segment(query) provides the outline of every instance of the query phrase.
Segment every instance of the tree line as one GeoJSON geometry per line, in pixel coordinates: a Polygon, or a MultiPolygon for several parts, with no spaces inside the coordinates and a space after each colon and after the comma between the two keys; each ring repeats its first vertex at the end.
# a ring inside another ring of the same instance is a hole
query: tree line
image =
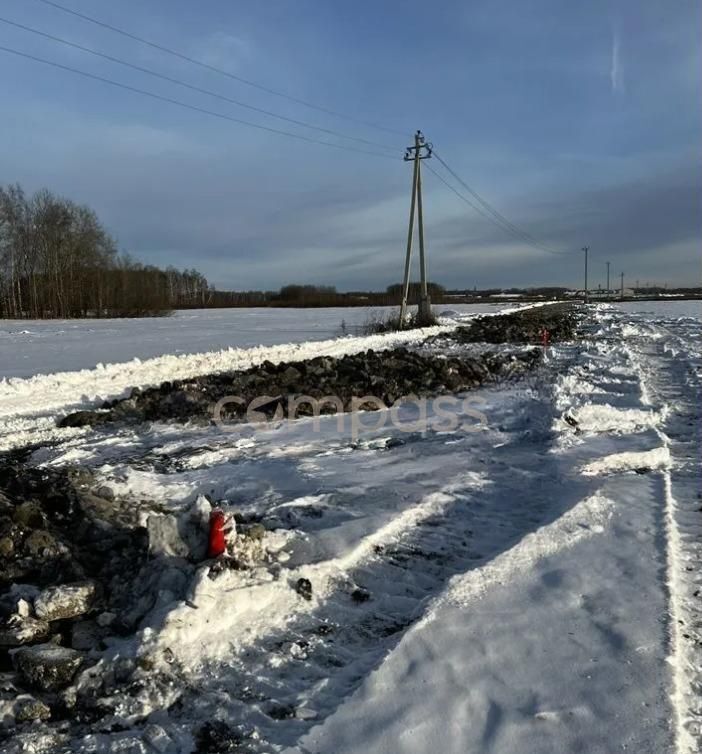
{"type": "Polygon", "coordinates": [[[195,270],[179,271],[172,267],[165,270],[133,260],[128,254],[119,253],[116,242],[101,223],[93,210],[43,189],[29,197],[18,184],[0,188],[0,318],[52,318],[150,316],[166,314],[175,308],[206,305],[212,292],[206,278],[195,270]]]}
{"type": "MultiPolygon", "coordinates": [[[[339,292],[334,286],[306,284],[288,284],[278,290],[260,291],[212,291],[208,305],[214,307],[304,307],[308,308],[321,307],[364,306],[397,306],[401,301],[403,285],[398,283],[389,286],[383,291],[361,291],[339,292]]],[[[429,282],[427,286],[433,302],[440,303],[446,300],[446,292],[441,285],[429,282]]],[[[419,300],[420,290],[420,283],[411,283],[408,292],[408,302],[415,303],[419,300]]]]}

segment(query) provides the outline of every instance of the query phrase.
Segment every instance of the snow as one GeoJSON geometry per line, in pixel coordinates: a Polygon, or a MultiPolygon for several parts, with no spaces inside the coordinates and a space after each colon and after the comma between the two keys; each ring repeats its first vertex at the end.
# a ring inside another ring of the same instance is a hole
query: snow
{"type": "MultiPolygon", "coordinates": [[[[446,319],[439,326],[382,335],[334,337],[319,341],[307,340],[311,333],[326,332],[330,335],[340,320],[364,322],[375,310],[349,308],[317,309],[238,309],[179,312],[170,319],[70,321],[72,337],[56,346],[45,340],[38,345],[14,342],[9,321],[0,350],[0,363],[4,375],[29,371],[30,377],[0,379],[0,451],[16,446],[50,441],[72,435],[85,434],[80,430],[56,430],[55,415],[102,404],[105,399],[124,396],[132,388],[156,385],[166,380],[184,379],[202,374],[244,369],[267,360],[277,362],[326,355],[338,356],[371,348],[378,350],[419,342],[426,337],[453,329],[463,320],[480,313],[495,313],[523,307],[466,306],[452,319],[446,319]],[[252,331],[256,340],[274,344],[243,347],[230,345],[222,350],[177,353],[179,344],[196,348],[250,341],[252,331]],[[259,323],[242,338],[237,328],[246,317],[259,323]],[[93,368],[78,368],[83,364],[92,364],[100,352],[116,361],[98,364],[93,368]],[[167,353],[142,361],[135,353],[167,353]],[[300,338],[286,342],[292,331],[300,338]],[[54,371],[70,366],[71,371],[54,371]],[[118,361],[119,357],[132,359],[125,362],[118,361]]],[[[39,321],[32,323],[48,337],[63,336],[65,322],[39,321]]]]}
{"type": "MultiPolygon", "coordinates": [[[[516,384],[485,387],[471,394],[488,420],[478,431],[446,430],[430,405],[426,430],[409,432],[366,416],[358,437],[331,417],[222,432],[214,427],[164,424],[52,435],[56,443],[33,452],[33,462],[53,466],[87,464],[113,492],[179,515],[203,494],[229,510],[261,518],[273,564],[215,575],[202,565],[184,601],[160,604],[136,639],[116,640],[103,657],[148,655],[154,669],[143,691],[120,710],[122,732],[95,734],[83,749],[112,752],[160,747],[172,753],[193,751],[191,731],[198,721],[219,719],[256,733],[251,750],[292,754],[425,754],[429,751],[501,754],[637,751],[664,754],[693,754],[702,750],[702,533],[699,460],[702,351],[701,311],[683,302],[590,306],[585,340],[549,347],[544,369],[516,384]],[[303,599],[293,588],[300,577],[312,582],[312,599],[303,599]],[[148,727],[136,724],[137,713],[151,714],[148,727]],[[360,588],[369,599],[352,599],[360,588]]],[[[5,406],[28,434],[58,410],[163,379],[271,360],[419,342],[425,333],[417,332],[157,359],[98,370],[3,384],[5,406]],[[38,414],[20,412],[31,394],[38,414]]]]}
{"type": "MultiPolygon", "coordinates": [[[[326,340],[340,336],[343,321],[349,334],[357,334],[359,328],[370,321],[397,310],[392,307],[334,307],[306,309],[261,307],[253,308],[179,310],[169,317],[71,320],[0,320],[0,379],[95,368],[99,365],[150,359],[166,355],[175,356],[219,351],[230,348],[241,349],[290,343],[326,340]]],[[[459,317],[471,314],[497,312],[504,308],[504,304],[456,305],[451,308],[459,317]]]]}

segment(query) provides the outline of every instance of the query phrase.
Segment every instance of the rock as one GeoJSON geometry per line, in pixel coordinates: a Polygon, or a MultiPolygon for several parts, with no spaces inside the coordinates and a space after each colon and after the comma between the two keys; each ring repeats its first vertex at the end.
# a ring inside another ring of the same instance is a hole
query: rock
{"type": "Polygon", "coordinates": [[[292,366],[288,366],[283,372],[280,376],[280,381],[285,385],[289,385],[297,383],[301,379],[302,375],[300,370],[292,366]]]}
{"type": "Polygon", "coordinates": [[[141,669],[148,672],[153,670],[156,666],[156,660],[152,656],[147,654],[139,656],[136,661],[137,666],[141,669]]]}
{"type": "Polygon", "coordinates": [[[92,582],[87,581],[50,587],[40,593],[34,602],[34,609],[37,617],[46,621],[52,621],[77,617],[83,615],[89,611],[96,595],[96,585],[92,582]]]}
{"type": "Polygon", "coordinates": [[[41,506],[36,501],[26,501],[15,508],[12,518],[15,523],[25,528],[34,529],[41,529],[45,524],[45,518],[41,506]]]}
{"type": "Polygon", "coordinates": [[[153,723],[146,726],[143,733],[143,739],[160,754],[166,754],[173,748],[173,740],[164,729],[159,725],[153,723]]]}
{"type": "Polygon", "coordinates": [[[0,627],[0,647],[17,647],[43,640],[49,636],[50,632],[50,625],[45,621],[36,619],[32,617],[21,617],[18,615],[12,618],[5,626],[0,627]]]}
{"type": "Polygon", "coordinates": [[[26,722],[38,720],[48,720],[51,716],[51,710],[44,702],[28,695],[23,695],[15,700],[14,711],[14,715],[17,722],[26,722]]]}
{"type": "Polygon", "coordinates": [[[95,494],[100,497],[104,499],[109,501],[113,501],[115,497],[114,491],[109,487],[105,485],[102,485],[95,490],[95,494]]]}
{"type": "Polygon", "coordinates": [[[114,622],[117,617],[116,613],[106,611],[102,613],[97,617],[96,621],[99,626],[105,628],[110,626],[114,622]]]}
{"type": "Polygon", "coordinates": [[[370,598],[370,592],[366,589],[362,587],[357,587],[351,594],[352,600],[357,603],[362,603],[367,602],[370,598]]]}
{"type": "Polygon", "coordinates": [[[12,503],[8,497],[4,493],[0,491],[0,515],[10,515],[14,512],[14,507],[12,503]]]}
{"type": "Polygon", "coordinates": [[[5,558],[11,558],[15,551],[15,546],[14,542],[12,538],[8,536],[3,536],[5,537],[0,538],[0,557],[5,558]]]}
{"type": "Polygon", "coordinates": [[[73,649],[46,643],[38,645],[19,648],[12,653],[12,659],[15,667],[27,681],[32,685],[46,691],[52,691],[68,686],[83,662],[83,654],[73,649]]]}
{"type": "Polygon", "coordinates": [[[203,495],[199,495],[180,519],[180,528],[183,539],[188,546],[190,558],[195,561],[202,561],[207,555],[208,538],[212,505],[208,498],[203,495]]]}
{"type": "Polygon", "coordinates": [[[60,545],[50,532],[42,529],[37,529],[31,533],[24,543],[24,549],[27,554],[36,558],[48,558],[55,557],[60,553],[62,549],[60,545]]]}
{"type": "Polygon", "coordinates": [[[239,732],[224,722],[215,720],[204,723],[198,730],[195,736],[196,744],[196,751],[200,754],[226,754],[230,752],[234,754],[239,751],[243,738],[239,732]]]}
{"type": "Polygon", "coordinates": [[[305,578],[299,578],[295,585],[295,589],[298,594],[307,600],[312,600],[312,585],[309,579],[305,578]]]}
{"type": "Polygon", "coordinates": [[[80,651],[89,651],[93,649],[99,648],[103,633],[94,621],[86,620],[84,621],[78,621],[73,624],[71,628],[71,648],[80,651]]]}
{"type": "Polygon", "coordinates": [[[264,538],[266,533],[266,529],[263,525],[259,523],[255,523],[247,527],[241,531],[241,536],[260,541],[264,538]]]}
{"type": "Polygon", "coordinates": [[[280,704],[271,706],[267,711],[268,716],[276,720],[281,720],[292,719],[296,717],[296,710],[294,705],[290,704],[280,704]]]}
{"type": "Polygon", "coordinates": [[[263,539],[265,532],[265,528],[258,523],[248,527],[232,538],[228,538],[227,543],[227,553],[235,562],[238,567],[245,568],[251,567],[262,560],[264,556],[263,539]]]}
{"type": "Polygon", "coordinates": [[[58,424],[59,428],[77,428],[89,426],[96,426],[104,423],[108,420],[109,416],[108,412],[90,411],[85,410],[72,413],[60,420],[58,424]]]}
{"type": "Polygon", "coordinates": [[[37,726],[31,725],[29,730],[15,733],[9,741],[2,743],[7,745],[2,750],[4,754],[55,754],[59,752],[63,753],[71,750],[66,734],[45,726],[37,726]]]}
{"type": "Polygon", "coordinates": [[[398,437],[391,437],[386,441],[385,445],[386,449],[390,449],[402,446],[406,444],[406,441],[398,437]]]}
{"type": "Polygon", "coordinates": [[[121,657],[115,661],[113,670],[116,683],[122,684],[127,683],[132,677],[136,668],[136,663],[131,658],[121,657]]]}
{"type": "Polygon", "coordinates": [[[189,554],[189,548],[181,536],[178,519],[174,516],[169,514],[151,514],[147,520],[147,528],[149,539],[149,553],[153,556],[163,556],[187,558],[189,554]]]}

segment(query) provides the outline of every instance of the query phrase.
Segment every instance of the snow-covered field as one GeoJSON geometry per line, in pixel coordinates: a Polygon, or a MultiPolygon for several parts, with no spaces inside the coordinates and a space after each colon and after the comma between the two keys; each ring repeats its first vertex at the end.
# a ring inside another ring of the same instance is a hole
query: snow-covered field
{"type": "Polygon", "coordinates": [[[0,333],[6,328],[0,344],[0,450],[36,442],[47,442],[70,431],[55,431],[55,413],[98,405],[107,399],[123,396],[130,388],[156,385],[166,380],[183,379],[198,375],[248,367],[268,359],[274,362],[325,355],[337,356],[370,348],[379,350],[420,341],[430,335],[448,331],[477,314],[489,314],[520,309],[524,304],[486,304],[439,310],[441,326],[380,336],[347,335],[341,338],[337,327],[344,319],[350,330],[391,309],[328,308],[324,309],[239,309],[180,312],[170,319],[63,321],[22,321],[19,335],[11,333],[13,325],[0,319],[0,333]],[[33,328],[44,334],[37,339],[25,333],[33,328]],[[71,336],[64,340],[64,327],[71,327],[71,336]],[[242,327],[246,321],[259,323],[254,327],[242,327]],[[7,377],[15,372],[27,377],[7,377]]]}
{"type": "MultiPolygon", "coordinates": [[[[132,319],[51,320],[0,320],[0,379],[95,368],[99,364],[110,364],[150,359],[161,356],[206,353],[232,348],[246,348],[338,338],[343,322],[349,334],[356,334],[358,329],[366,323],[396,310],[391,307],[331,307],[315,309],[252,308],[191,310],[176,311],[171,317],[132,319]]],[[[508,306],[504,303],[494,304],[437,306],[437,313],[449,310],[460,315],[500,311],[508,306]]]]}
{"type": "MultiPolygon", "coordinates": [[[[136,638],[111,647],[112,655],[148,655],[154,663],[153,683],[122,708],[122,731],[91,736],[84,751],[190,752],[193,721],[220,719],[251,733],[248,750],[311,754],[408,753],[562,754],[568,752],[691,754],[702,751],[702,512],[700,463],[702,320],[698,304],[672,302],[590,306],[585,340],[549,348],[545,369],[517,384],[483,388],[469,394],[487,420],[479,431],[445,430],[431,410],[423,433],[381,423],[382,413],[369,415],[358,439],[329,416],[316,428],[311,420],[225,433],[217,428],[158,424],[104,431],[54,429],[52,415],[120,393],[132,385],[255,363],[265,358],[300,358],[422,340],[424,331],[381,338],[355,338],[147,362],[0,384],[0,413],[6,417],[5,447],[48,437],[55,443],[34,453],[34,462],[47,465],[85,464],[119,495],[158,502],[163,510],[179,511],[203,493],[238,512],[260,516],[280,567],[224,572],[211,581],[204,567],[186,602],[165,603],[136,638]],[[290,587],[299,577],[311,580],[313,598],[306,602],[290,587]],[[128,723],[137,709],[154,709],[148,729],[128,723]]],[[[460,414],[474,428],[473,415],[460,414]]]]}

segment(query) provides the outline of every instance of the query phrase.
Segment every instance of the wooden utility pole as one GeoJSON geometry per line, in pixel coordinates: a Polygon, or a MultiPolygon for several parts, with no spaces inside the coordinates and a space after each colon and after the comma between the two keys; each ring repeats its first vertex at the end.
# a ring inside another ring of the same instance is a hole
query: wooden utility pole
{"type": "Polygon", "coordinates": [[[624,272],[621,272],[620,275],[621,279],[620,290],[620,298],[623,299],[624,297],[624,272]]]}
{"type": "Polygon", "coordinates": [[[581,248],[584,252],[584,297],[585,303],[589,303],[588,278],[588,257],[589,247],[585,246],[581,248]]]}
{"type": "Polygon", "coordinates": [[[420,257],[420,298],[418,312],[418,319],[428,321],[431,317],[431,305],[427,287],[426,260],[424,238],[421,180],[421,160],[431,157],[432,151],[421,132],[416,131],[414,145],[407,148],[404,161],[414,161],[412,191],[404,273],[400,317],[400,327],[404,326],[409,288],[412,246],[415,215],[415,208],[417,213],[420,257]]]}

